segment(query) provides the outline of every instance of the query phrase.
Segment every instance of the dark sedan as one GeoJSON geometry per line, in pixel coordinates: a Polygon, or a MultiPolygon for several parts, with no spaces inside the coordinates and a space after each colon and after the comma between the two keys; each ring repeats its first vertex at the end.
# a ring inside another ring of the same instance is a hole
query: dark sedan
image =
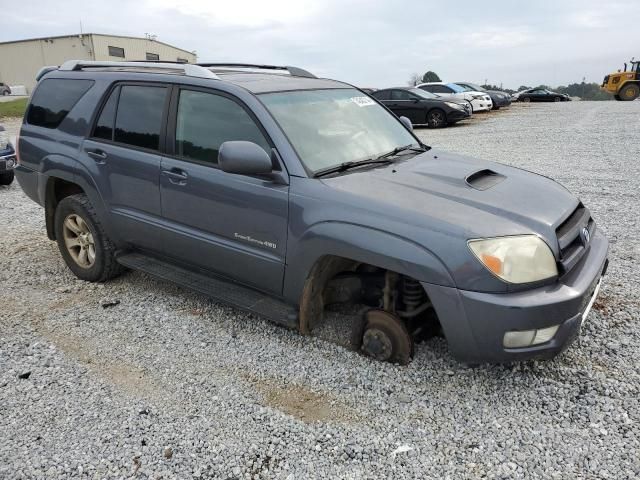
{"type": "Polygon", "coordinates": [[[397,87],[375,91],[371,95],[382,103],[399,117],[404,116],[411,120],[413,125],[427,125],[432,128],[446,127],[471,116],[471,105],[465,101],[443,98],[431,93],[417,88],[407,87],[397,87]]]}
{"type": "Polygon", "coordinates": [[[536,88],[532,89],[526,90],[516,93],[516,101],[527,102],[551,102],[570,101],[570,98],[566,95],[555,92],[542,88],[536,88]]]}
{"type": "Polygon", "coordinates": [[[502,107],[506,107],[511,105],[511,96],[507,93],[502,91],[496,90],[488,90],[476,84],[468,82],[453,82],[469,91],[476,91],[483,92],[489,95],[491,98],[493,106],[492,109],[497,110],[502,107]]]}

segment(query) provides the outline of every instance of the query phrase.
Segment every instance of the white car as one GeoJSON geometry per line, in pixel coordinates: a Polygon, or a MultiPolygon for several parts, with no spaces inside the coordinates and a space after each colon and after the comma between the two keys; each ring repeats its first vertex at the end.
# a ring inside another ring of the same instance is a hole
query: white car
{"type": "Polygon", "coordinates": [[[491,98],[487,93],[478,91],[469,91],[453,83],[437,82],[430,82],[417,85],[416,87],[435,94],[442,97],[453,97],[462,100],[466,100],[471,104],[473,112],[484,111],[489,111],[492,109],[493,105],[491,98]]]}

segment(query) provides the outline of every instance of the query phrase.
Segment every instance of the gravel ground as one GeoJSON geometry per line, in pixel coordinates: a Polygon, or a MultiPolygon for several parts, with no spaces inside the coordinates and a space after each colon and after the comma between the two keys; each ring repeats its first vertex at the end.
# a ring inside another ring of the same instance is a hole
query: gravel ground
{"type": "MultiPolygon", "coordinates": [[[[581,340],[553,361],[467,368],[451,359],[444,341],[436,338],[418,347],[415,360],[407,368],[378,363],[318,338],[307,338],[133,271],[103,286],[76,280],[63,264],[55,244],[46,239],[42,210],[23,195],[18,184],[0,188],[0,368],[0,478],[196,478],[245,479],[585,478],[637,479],[640,475],[639,335],[635,325],[639,312],[640,225],[638,221],[640,165],[640,102],[576,102],[548,105],[514,105],[510,110],[478,116],[469,122],[447,129],[417,131],[429,144],[506,163],[549,175],[579,194],[611,241],[611,264],[600,297],[585,326],[581,340]],[[102,308],[104,299],[121,300],[117,306],[102,308]]],[[[17,122],[4,122],[15,133],[17,122]]]]}

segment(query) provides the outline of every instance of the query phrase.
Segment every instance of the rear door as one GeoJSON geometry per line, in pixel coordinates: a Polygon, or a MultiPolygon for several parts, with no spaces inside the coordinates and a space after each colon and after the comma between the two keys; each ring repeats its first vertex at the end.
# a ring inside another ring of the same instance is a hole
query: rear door
{"type": "MultiPolygon", "coordinates": [[[[167,142],[167,155],[162,158],[160,186],[163,221],[165,225],[165,254],[179,261],[273,293],[281,294],[286,250],[288,215],[288,187],[267,177],[238,175],[227,173],[218,168],[217,159],[220,146],[224,141],[241,140],[255,142],[276,158],[266,134],[247,108],[237,99],[224,93],[208,89],[184,88],[175,87],[172,96],[172,103],[167,142]]],[[[282,168],[275,159],[275,168],[282,168]]]]}
{"type": "Polygon", "coordinates": [[[162,248],[160,223],[161,217],[159,184],[160,170],[160,145],[168,111],[169,89],[166,85],[133,83],[116,85],[109,94],[96,121],[91,137],[84,141],[81,154],[83,163],[90,172],[107,206],[113,231],[124,241],[135,247],[159,252],[162,248]]]}

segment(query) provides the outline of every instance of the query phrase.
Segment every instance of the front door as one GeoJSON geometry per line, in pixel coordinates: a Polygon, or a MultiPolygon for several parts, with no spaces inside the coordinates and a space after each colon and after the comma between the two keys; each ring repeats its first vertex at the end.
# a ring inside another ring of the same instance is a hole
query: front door
{"type": "Polygon", "coordinates": [[[413,124],[420,124],[425,123],[423,111],[418,98],[405,90],[398,90],[391,90],[391,101],[393,106],[392,109],[397,116],[404,116],[410,119],[413,124]]]}
{"type": "Polygon", "coordinates": [[[282,291],[288,224],[288,185],[279,184],[266,177],[237,175],[224,172],[217,165],[218,150],[223,142],[234,140],[252,141],[271,153],[272,146],[262,130],[246,108],[238,100],[219,92],[184,88],[175,93],[168,133],[168,155],[162,158],[160,186],[162,213],[165,228],[164,241],[166,255],[179,261],[279,295],[282,291]]]}

